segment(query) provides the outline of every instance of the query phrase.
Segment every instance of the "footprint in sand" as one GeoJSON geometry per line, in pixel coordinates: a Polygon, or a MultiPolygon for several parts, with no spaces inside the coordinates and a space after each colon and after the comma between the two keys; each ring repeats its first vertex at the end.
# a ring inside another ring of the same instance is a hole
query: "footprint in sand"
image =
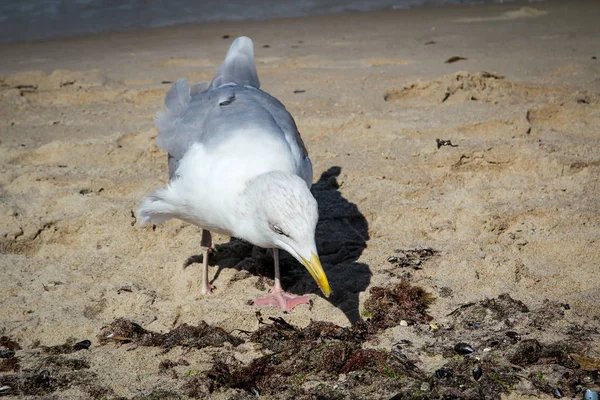
{"type": "Polygon", "coordinates": [[[142,106],[160,106],[168,88],[158,84],[154,87],[150,87],[146,84],[143,88],[137,88],[133,85],[115,81],[108,78],[95,70],[83,71],[56,70],[49,74],[39,71],[32,71],[15,74],[3,79],[2,86],[19,91],[20,96],[35,103],[56,106],[79,105],[87,105],[102,102],[113,102],[121,100],[142,106]]]}
{"type": "Polygon", "coordinates": [[[401,88],[388,90],[384,95],[385,101],[425,100],[432,103],[480,101],[494,104],[503,103],[507,104],[522,103],[532,103],[554,99],[559,97],[568,98],[570,91],[566,89],[514,82],[507,80],[501,75],[483,71],[479,72],[471,72],[461,71],[429,81],[408,84],[401,88]]]}

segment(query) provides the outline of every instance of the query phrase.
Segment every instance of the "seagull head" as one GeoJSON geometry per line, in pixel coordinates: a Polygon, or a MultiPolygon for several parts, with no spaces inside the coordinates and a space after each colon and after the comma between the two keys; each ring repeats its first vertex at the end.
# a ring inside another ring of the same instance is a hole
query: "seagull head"
{"type": "Polygon", "coordinates": [[[286,251],[299,261],[308,271],[317,283],[324,295],[328,297],[330,293],[330,286],[319,259],[315,242],[315,231],[318,219],[318,210],[317,203],[307,186],[305,181],[295,175],[279,171],[275,171],[260,175],[249,183],[245,191],[247,202],[247,210],[252,218],[246,224],[245,232],[240,237],[256,245],[267,248],[278,248],[286,251]]]}

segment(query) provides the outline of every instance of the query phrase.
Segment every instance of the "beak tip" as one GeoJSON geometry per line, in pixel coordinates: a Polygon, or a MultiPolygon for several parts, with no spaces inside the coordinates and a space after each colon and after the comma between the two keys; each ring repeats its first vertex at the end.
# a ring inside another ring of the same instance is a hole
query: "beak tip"
{"type": "Polygon", "coordinates": [[[331,290],[328,284],[327,287],[324,288],[319,285],[321,291],[326,298],[330,298],[329,297],[331,293],[331,290]]]}
{"type": "Polygon", "coordinates": [[[323,294],[327,299],[330,295],[331,291],[327,277],[324,272],[321,265],[319,258],[316,254],[312,253],[310,261],[303,259],[305,265],[317,283],[323,294]]]}

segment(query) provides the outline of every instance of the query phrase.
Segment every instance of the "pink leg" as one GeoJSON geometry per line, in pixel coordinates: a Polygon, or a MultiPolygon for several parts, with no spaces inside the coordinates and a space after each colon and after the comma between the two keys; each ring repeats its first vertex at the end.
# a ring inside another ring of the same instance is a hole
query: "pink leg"
{"type": "Polygon", "coordinates": [[[311,300],[306,296],[296,297],[285,292],[282,288],[280,280],[279,260],[278,249],[273,249],[273,255],[275,267],[275,284],[271,291],[270,295],[266,296],[266,297],[254,300],[254,304],[257,305],[277,307],[286,312],[290,311],[295,307],[301,304],[308,304],[311,300]]]}
{"type": "Polygon", "coordinates": [[[212,239],[210,231],[202,229],[202,233],[201,246],[203,253],[202,278],[202,282],[201,293],[205,295],[212,293],[212,288],[209,282],[208,273],[208,259],[209,251],[212,245],[212,239]]]}

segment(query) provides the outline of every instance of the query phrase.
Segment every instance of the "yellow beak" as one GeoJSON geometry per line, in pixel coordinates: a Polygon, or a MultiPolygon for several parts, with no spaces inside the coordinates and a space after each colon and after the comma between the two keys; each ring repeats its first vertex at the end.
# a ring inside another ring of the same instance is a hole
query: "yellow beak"
{"type": "Polygon", "coordinates": [[[326,297],[329,297],[331,291],[327,277],[323,269],[319,259],[317,255],[311,252],[311,259],[307,260],[301,257],[304,265],[318,285],[321,290],[326,297]]]}

